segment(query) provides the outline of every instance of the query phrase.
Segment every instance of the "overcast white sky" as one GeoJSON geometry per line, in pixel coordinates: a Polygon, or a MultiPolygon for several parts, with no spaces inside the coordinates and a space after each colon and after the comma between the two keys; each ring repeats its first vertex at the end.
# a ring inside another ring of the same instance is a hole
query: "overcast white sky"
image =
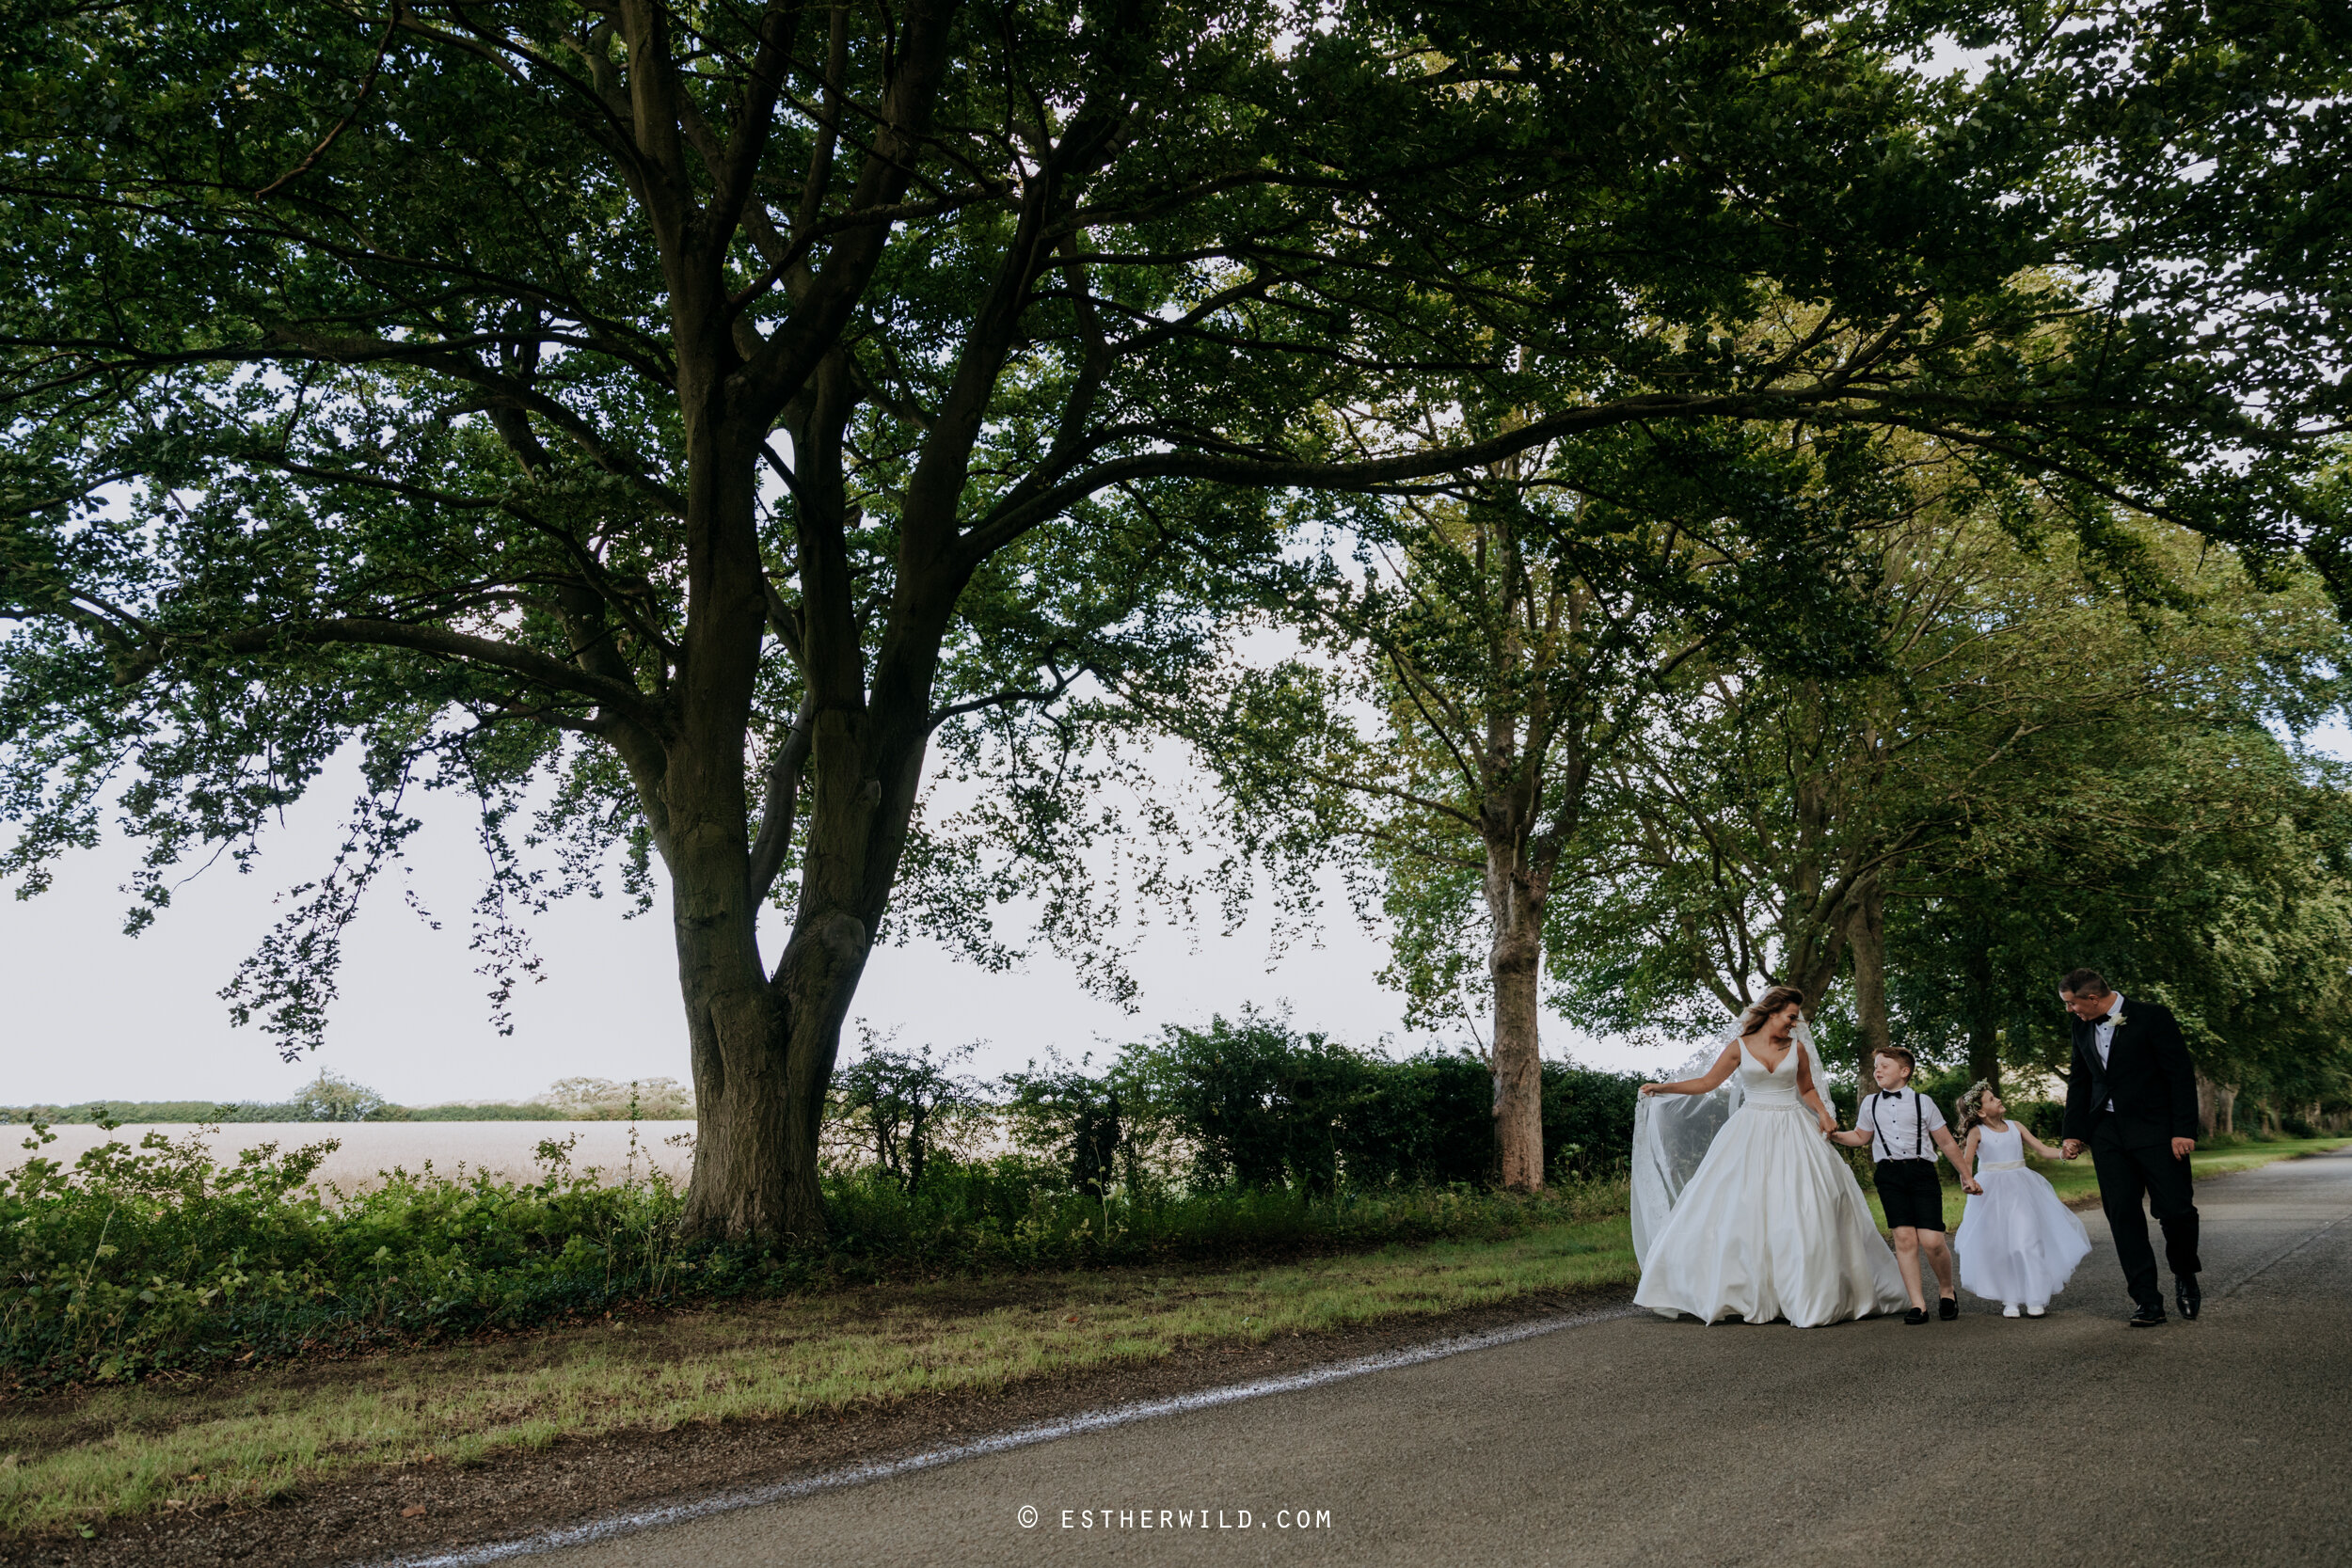
{"type": "MultiPolygon", "coordinates": [[[[7,1006],[0,1030],[0,1103],[67,1103],[95,1099],[284,1099],[324,1066],[405,1103],[528,1098],[563,1076],[689,1078],[666,910],[625,922],[615,902],[568,901],[534,927],[548,978],[518,992],[512,1037],[496,1034],[466,940],[481,862],[462,800],[435,800],[425,832],[410,841],[412,887],[443,925],[432,930],[403,903],[397,884],[380,886],[346,935],[342,992],[320,1054],[286,1065],[259,1032],[232,1028],[217,993],[275,917],[276,894],[324,870],[336,842],[348,789],[320,788],[268,838],[253,876],[217,866],[186,883],[157,924],[137,940],[119,934],[135,848],[119,839],[66,862],[54,890],[33,900],[0,899],[0,981],[7,1006]]],[[[1355,1043],[1401,1051],[1467,1039],[1406,1034],[1398,997],[1374,980],[1386,954],[1334,898],[1321,946],[1295,945],[1271,967],[1263,922],[1231,938],[1152,927],[1134,962],[1144,988],[1136,1015],[1087,995],[1067,965],[1042,955],[1022,972],[990,975],[927,943],[880,949],[869,965],[851,1020],[901,1030],[900,1044],[981,1042],[972,1066],[993,1075],[1057,1048],[1071,1056],[1250,1004],[1288,1006],[1295,1023],[1355,1043]]],[[[1657,1071],[1677,1065],[1679,1053],[1580,1037],[1555,1019],[1546,1023],[1546,1053],[1613,1068],[1657,1071]]],[[[2312,738],[2335,755],[2352,755],[2352,736],[2339,726],[2312,738]]]]}
{"type": "MultiPolygon", "coordinates": [[[[119,839],[65,862],[54,890],[32,900],[0,899],[0,971],[7,999],[0,1103],[67,1103],[95,1099],[283,1099],[324,1066],[405,1103],[529,1098],[561,1076],[690,1078],[666,909],[626,922],[616,901],[569,900],[533,927],[547,979],[519,990],[511,1037],[495,1033],[467,936],[482,863],[462,800],[429,801],[426,830],[410,841],[409,882],[442,927],[433,930],[405,905],[397,882],[379,885],[346,935],[342,990],[323,1053],[289,1066],[256,1030],[232,1028],[217,993],[277,915],[276,895],[328,864],[350,788],[320,787],[267,837],[252,876],[218,864],[184,884],[155,926],[135,940],[119,934],[135,847],[119,839]]],[[[1071,1056],[1250,1004],[1288,1006],[1295,1023],[1356,1043],[1405,1050],[1465,1040],[1404,1033],[1399,998],[1373,980],[1386,955],[1336,899],[1321,947],[1296,944],[1269,969],[1267,928],[1260,922],[1231,938],[1152,927],[1134,962],[1144,988],[1135,1015],[1087,995],[1069,965],[1041,955],[1023,973],[986,974],[930,943],[879,949],[869,966],[851,1019],[900,1030],[899,1044],[981,1042],[972,1066],[994,1074],[1057,1048],[1071,1056]]],[[[1549,1043],[1589,1061],[1650,1066],[1650,1054],[1576,1039],[1560,1024],[1549,1043]]]]}

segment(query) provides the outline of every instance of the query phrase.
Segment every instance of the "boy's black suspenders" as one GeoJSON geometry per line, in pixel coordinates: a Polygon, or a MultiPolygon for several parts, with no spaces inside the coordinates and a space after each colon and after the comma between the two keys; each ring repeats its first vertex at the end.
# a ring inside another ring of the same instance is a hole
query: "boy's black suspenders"
{"type": "MultiPolygon", "coordinates": [[[[1915,1158],[1925,1158],[1925,1148],[1923,1124],[1924,1111],[1915,1089],[1913,1093],[1915,1101],[1915,1158]]],[[[1880,1102],[1873,1112],[1873,1133],[1880,1146],[1886,1150],[1887,1157],[1892,1159],[1891,1148],[1884,1139],[1879,1111],[1883,1110],[1884,1092],[1880,1090],[1871,1097],[1880,1102]]]]}

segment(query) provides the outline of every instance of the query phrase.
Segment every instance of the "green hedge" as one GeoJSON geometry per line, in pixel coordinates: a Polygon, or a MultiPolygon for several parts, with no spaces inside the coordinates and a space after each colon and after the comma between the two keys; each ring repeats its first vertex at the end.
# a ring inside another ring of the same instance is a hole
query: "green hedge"
{"type": "Polygon", "coordinates": [[[710,1300],[900,1277],[1169,1260],[1294,1256],[1454,1237],[1495,1236],[1622,1210],[1623,1183],[1582,1183],[1532,1200],[1454,1186],[1320,1196],[1293,1189],[1185,1192],[1156,1183],[1098,1196],[1073,1188],[1057,1163],[1015,1155],[977,1163],[937,1158],[913,1191],[873,1167],[827,1179],[830,1236],[807,1247],[691,1244],[679,1233],[682,1193],[658,1171],[607,1186],[570,1172],[564,1146],[543,1142],[544,1178],[532,1183],[397,1172],[369,1192],[331,1204],[307,1183],[332,1144],[249,1149],[231,1165],[215,1163],[200,1138],[147,1133],[136,1149],[118,1141],[87,1152],[72,1166],[39,1156],[0,1179],[0,1364],[25,1385],[110,1381],[163,1369],[266,1360],[326,1347],[428,1340],[447,1334],[561,1320],[628,1302],[710,1300]]]}
{"type": "MultiPolygon", "coordinates": [[[[681,1237],[682,1193],[658,1169],[610,1186],[569,1170],[567,1142],[541,1142],[542,1179],[528,1182],[395,1171],[361,1195],[324,1197],[309,1180],[333,1145],[263,1146],[219,1164],[199,1135],[108,1142],[69,1165],[38,1154],[0,1179],[0,1363],[29,1383],[114,1379],[157,1369],[275,1357],[312,1349],[559,1320],[627,1301],[708,1299],[889,1277],[1311,1253],[1509,1232],[1621,1210],[1636,1078],[1553,1063],[1543,1068],[1543,1128],[1553,1192],[1534,1199],[1487,1192],[1494,1165],[1490,1074],[1473,1056],[1431,1053],[1391,1061],[1251,1012],[1130,1048],[1100,1073],[1060,1066],[957,1091],[1009,1116],[1030,1153],[959,1159],[954,1149],[827,1175],[828,1237],[811,1245],[698,1245],[681,1237]]],[[[940,1076],[878,1071],[841,1117],[905,1117],[891,1100],[940,1076]]],[[[106,1102],[107,1120],[167,1107],[106,1102]]],[[[381,1107],[355,1085],[327,1085],[360,1106],[381,1107]]]]}
{"type": "MultiPolygon", "coordinates": [[[[1007,1102],[1025,1146],[1060,1158],[1076,1184],[1091,1187],[1095,1169],[1117,1166],[1131,1183],[1149,1169],[1196,1191],[1296,1189],[1322,1195],[1407,1186],[1486,1185],[1494,1179],[1493,1082],[1488,1068],[1470,1054],[1426,1052],[1400,1060],[1349,1047],[1254,1011],[1232,1021],[1216,1016],[1205,1029],[1168,1026],[1157,1040],[1131,1046],[1098,1075],[1061,1065],[1009,1078],[1007,1102]]],[[[1546,1169],[1551,1180],[1605,1178],[1627,1165],[1638,1077],[1547,1061],[1542,1068],[1541,1101],[1546,1169]]]]}

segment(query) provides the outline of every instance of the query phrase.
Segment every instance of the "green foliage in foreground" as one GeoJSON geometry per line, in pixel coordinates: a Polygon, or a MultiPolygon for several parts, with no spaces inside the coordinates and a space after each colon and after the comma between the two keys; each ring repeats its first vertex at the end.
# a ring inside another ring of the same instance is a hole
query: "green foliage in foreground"
{"type": "Polygon", "coordinates": [[[679,1239],[682,1194],[660,1171],[628,1168],[615,1184],[569,1169],[565,1146],[543,1142],[544,1178],[532,1183],[396,1170],[361,1194],[321,1193],[309,1180],[333,1144],[248,1149],[232,1164],[215,1164],[200,1138],[148,1133],[135,1150],[119,1140],[85,1153],[72,1167],[38,1155],[0,1180],[0,1363],[30,1385],[115,1380],[164,1369],[270,1359],[309,1350],[563,1320],[628,1301],[678,1301],[791,1292],[875,1279],[1169,1260],[1296,1256],[1447,1239],[1492,1239],[1623,1208],[1623,1183],[1593,1182],[1534,1200],[1444,1187],[1322,1195],[1237,1188],[1189,1195],[1149,1183],[1104,1198],[1079,1192],[1057,1164],[1016,1156],[969,1164],[936,1156],[914,1191],[870,1168],[828,1180],[829,1238],[809,1248],[689,1244],[679,1239]]]}

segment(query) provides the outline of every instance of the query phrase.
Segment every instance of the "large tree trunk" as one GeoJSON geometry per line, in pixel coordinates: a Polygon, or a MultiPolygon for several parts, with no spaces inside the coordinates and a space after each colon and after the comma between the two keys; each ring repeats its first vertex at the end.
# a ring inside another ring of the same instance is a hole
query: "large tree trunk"
{"type": "Polygon", "coordinates": [[[1509,1191],[1538,1193],[1544,1185],[1539,1031],[1541,934],[1544,899],[1511,845],[1489,845],[1486,893],[1491,921],[1489,968],[1494,989],[1492,1061],[1495,1129],[1501,1183],[1509,1191]]]}
{"type": "Polygon", "coordinates": [[[1965,966],[1969,993],[1966,1007],[1968,1022],[1968,1058],[1971,1079],[1998,1086],[2000,1070],[1999,1034],[1994,1000],[1991,947],[1988,940],[1972,941],[1965,966]]]}
{"type": "Polygon", "coordinates": [[[2217,1083],[2199,1069],[2195,1072],[2201,1136],[2233,1133],[2233,1112],[2237,1092],[2234,1087],[2217,1083]]]}
{"type": "Polygon", "coordinates": [[[763,970],[757,941],[758,893],[752,885],[745,746],[768,612],[754,507],[753,453],[747,437],[729,438],[715,395],[682,377],[686,405],[701,415],[689,422],[689,616],[675,727],[660,788],[666,829],[659,841],[670,877],[674,928],[697,1101],[697,1145],[685,1217],[690,1231],[719,1236],[821,1233],[821,1209],[794,1208],[791,1047],[795,1021],[763,970]]]}
{"type": "Polygon", "coordinates": [[[1875,1085],[1871,1073],[1875,1052],[1892,1044],[1885,990],[1883,899],[1876,875],[1870,875],[1855,890],[1846,917],[1846,942],[1852,955],[1855,990],[1854,1006],[1860,1033],[1857,1092],[1867,1094],[1875,1085]]]}

